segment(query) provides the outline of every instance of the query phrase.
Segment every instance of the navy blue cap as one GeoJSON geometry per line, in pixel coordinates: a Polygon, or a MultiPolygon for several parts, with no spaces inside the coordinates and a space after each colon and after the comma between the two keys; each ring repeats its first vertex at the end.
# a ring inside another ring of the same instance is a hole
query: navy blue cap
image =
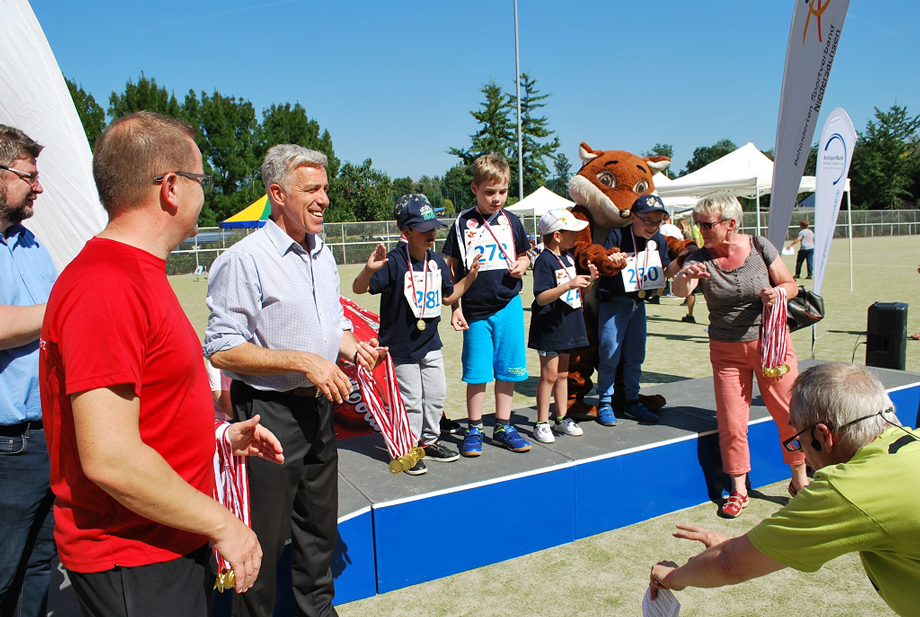
{"type": "Polygon", "coordinates": [[[422,194],[410,194],[401,196],[397,203],[395,210],[397,225],[399,229],[410,229],[422,232],[426,232],[439,227],[447,227],[435,217],[434,210],[426,196],[422,194]]]}
{"type": "Polygon", "coordinates": [[[642,214],[659,211],[666,212],[665,205],[659,196],[652,194],[640,196],[634,203],[631,208],[631,213],[642,214]]]}

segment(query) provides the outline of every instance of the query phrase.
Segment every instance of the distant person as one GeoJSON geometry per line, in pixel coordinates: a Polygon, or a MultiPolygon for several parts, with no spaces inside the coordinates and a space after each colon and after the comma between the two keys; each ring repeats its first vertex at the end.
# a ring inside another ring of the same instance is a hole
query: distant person
{"type": "MultiPolygon", "coordinates": [[[[666,238],[670,237],[679,240],[683,240],[684,236],[679,226],[673,224],[670,214],[666,212],[659,232],[666,238]]],[[[659,296],[673,297],[670,288],[670,283],[669,279],[664,287],[659,289],[656,295],[651,298],[650,302],[656,304],[660,303],[659,296]]]]}
{"type": "Polygon", "coordinates": [[[532,447],[510,422],[515,382],[527,380],[522,303],[520,297],[523,276],[530,264],[527,254],[530,244],[522,224],[516,215],[503,209],[507,198],[511,172],[507,161],[499,154],[491,153],[478,157],[471,166],[473,177],[471,188],[477,199],[477,205],[462,212],[456,219],[442,248],[455,284],[465,277],[476,259],[480,262],[479,274],[462,299],[462,306],[454,304],[451,323],[455,330],[463,331],[462,380],[467,383],[466,399],[469,427],[459,452],[466,457],[479,457],[482,452],[483,430],[482,416],[487,383],[494,381],[495,421],[492,443],[518,453],[528,452],[532,447]]]}
{"type": "MultiPolygon", "coordinates": [[[[786,439],[794,433],[789,425],[789,395],[799,367],[787,328],[785,332],[786,357],[782,360],[789,372],[779,377],[765,377],[761,360],[761,327],[763,308],[774,303],[779,296],[775,287],[781,286],[789,298],[796,296],[797,288],[776,249],[766,238],[749,236],[738,232],[743,210],[733,194],[719,193],[701,199],[695,207],[694,214],[705,242],[705,247],[692,252],[673,281],[674,294],[685,298],[700,285],[709,308],[710,359],[712,364],[721,457],[724,472],[732,477],[732,487],[729,497],[719,510],[719,516],[735,519],[748,504],[746,477],[751,468],[747,436],[753,380],[756,376],[761,396],[779,431],[780,440],[786,439]]],[[[803,453],[782,449],[784,462],[790,466],[792,477],[789,488],[793,495],[808,483],[803,453]]]]}
{"type": "Polygon", "coordinates": [[[267,150],[261,169],[271,213],[263,227],[226,250],[212,265],[208,283],[208,305],[211,311],[203,349],[213,365],[232,376],[231,394],[234,416],[239,419],[259,414],[263,422],[281,441],[286,457],[282,467],[254,459],[249,466],[252,526],[265,550],[265,562],[255,586],[247,593],[234,597],[234,615],[269,617],[275,608],[276,566],[291,532],[293,593],[299,614],[317,617],[337,615],[333,607],[334,585],[331,565],[337,538],[338,496],[338,458],[331,402],[340,403],[353,392],[352,382],[335,363],[339,357],[371,369],[384,357],[376,339],[357,342],[340,303],[339,274],[331,251],[321,238],[329,188],[325,154],[296,145],[280,144],[267,150]]]}
{"type": "MultiPolygon", "coordinates": [[[[209,615],[215,578],[208,539],[234,569],[237,593],[248,591],[260,571],[262,552],[256,534],[212,497],[215,438],[213,406],[199,341],[166,277],[166,258],[180,243],[197,232],[197,222],[211,178],[203,174],[202,159],[190,125],[157,114],[140,112],[116,119],[96,142],[92,173],[109,220],[103,231],[89,242],[61,274],[50,295],[41,336],[41,396],[51,462],[50,479],[55,495],[55,536],[61,560],[86,615],[209,615]]],[[[241,453],[268,436],[255,419],[235,425],[234,449],[241,453]]],[[[277,463],[283,457],[275,446],[269,459],[277,463]]]]}
{"type": "Polygon", "coordinates": [[[566,417],[568,393],[568,371],[569,357],[574,349],[588,344],[582,308],[584,292],[597,277],[597,268],[589,262],[592,275],[577,275],[574,257],[571,253],[578,232],[589,224],[577,218],[567,209],[556,209],[544,214],[538,224],[544,249],[538,256],[533,267],[533,300],[528,346],[538,351],[541,370],[536,393],[537,417],[533,435],[538,442],[551,443],[555,441],[553,432],[573,436],[583,435],[583,431],[572,418],[566,417]],[[549,423],[551,397],[556,401],[556,414],[552,428],[549,423]]]}
{"type": "Polygon", "coordinates": [[[804,370],[793,386],[789,421],[793,434],[782,443],[788,450],[803,451],[815,473],[813,482],[801,490],[786,506],[742,536],[731,538],[690,525],[679,525],[675,537],[700,541],[708,548],[681,566],[669,560],[652,566],[650,580],[653,600],[660,589],[682,590],[686,587],[715,587],[739,583],[789,567],[811,573],[837,557],[857,551],[873,588],[896,614],[916,616],[920,605],[920,493],[915,489],[920,472],[920,434],[900,426],[892,403],[878,379],[865,368],[845,363],[825,363],[804,370]]]}
{"type": "Polygon", "coordinates": [[[0,544],[0,615],[45,616],[51,576],[51,562],[55,556],[52,503],[54,499],[49,482],[49,460],[41,408],[39,378],[39,336],[48,296],[58,274],[44,243],[21,224],[33,215],[35,201],[43,191],[37,168],[37,159],[43,147],[16,128],[0,124],[0,302],[0,441],[3,447],[0,457],[0,518],[3,522],[3,540],[0,544]]]}
{"type": "Polygon", "coordinates": [[[355,279],[352,288],[355,293],[380,294],[380,343],[386,346],[394,362],[400,394],[405,405],[413,435],[417,437],[416,444],[424,449],[425,457],[404,473],[420,476],[428,471],[424,460],[453,463],[460,458],[457,451],[439,443],[447,386],[441,340],[438,331],[442,305],[450,305],[459,300],[478,275],[480,264],[475,261],[468,275],[453,285],[445,259],[433,251],[439,228],[446,227],[436,217],[428,198],[422,194],[408,194],[398,199],[396,220],[402,236],[394,249],[387,253],[384,244],[378,244],[355,279]]]}
{"type": "Polygon", "coordinates": [[[800,243],[800,247],[797,254],[794,280],[800,277],[803,261],[807,264],[807,274],[806,279],[812,279],[815,238],[814,232],[809,229],[809,222],[804,219],[799,222],[800,229],[795,240],[790,243],[790,248],[800,243]]]}

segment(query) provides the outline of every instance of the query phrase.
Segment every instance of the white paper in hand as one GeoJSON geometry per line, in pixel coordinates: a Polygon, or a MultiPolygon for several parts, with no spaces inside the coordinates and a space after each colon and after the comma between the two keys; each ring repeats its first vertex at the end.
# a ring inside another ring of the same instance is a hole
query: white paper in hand
{"type": "Polygon", "coordinates": [[[782,249],[782,254],[785,255],[792,255],[796,252],[794,250],[790,245],[782,249]]]}
{"type": "Polygon", "coordinates": [[[675,595],[669,590],[658,590],[657,599],[652,601],[650,595],[651,588],[648,587],[642,602],[643,617],[678,617],[680,612],[680,604],[675,595]]]}

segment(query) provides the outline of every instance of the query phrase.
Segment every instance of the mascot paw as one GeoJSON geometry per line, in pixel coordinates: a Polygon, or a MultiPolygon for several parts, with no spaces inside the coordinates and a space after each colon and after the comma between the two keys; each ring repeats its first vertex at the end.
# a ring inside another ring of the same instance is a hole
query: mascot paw
{"type": "Polygon", "coordinates": [[[594,405],[589,404],[583,400],[576,400],[569,405],[567,413],[567,417],[571,418],[577,422],[582,421],[593,421],[596,419],[597,409],[594,405]]]}
{"type": "Polygon", "coordinates": [[[666,398],[659,394],[647,395],[640,394],[638,398],[640,402],[649,410],[655,412],[666,405],[666,398]]]}

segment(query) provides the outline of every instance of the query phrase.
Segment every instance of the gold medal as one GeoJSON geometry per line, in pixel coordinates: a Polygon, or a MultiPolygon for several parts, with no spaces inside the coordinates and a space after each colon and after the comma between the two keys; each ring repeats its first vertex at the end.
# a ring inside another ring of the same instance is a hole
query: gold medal
{"type": "Polygon", "coordinates": [[[424,331],[426,328],[426,323],[423,319],[419,319],[417,322],[416,326],[419,331],[424,331]]]}
{"type": "Polygon", "coordinates": [[[784,364],[774,367],[764,367],[763,374],[767,377],[773,378],[777,378],[782,376],[788,373],[790,369],[788,365],[784,364]]]}
{"type": "Polygon", "coordinates": [[[388,467],[389,471],[394,474],[400,473],[402,470],[402,465],[399,459],[394,459],[389,462],[388,467]]]}
{"type": "Polygon", "coordinates": [[[215,582],[214,589],[216,589],[220,592],[235,588],[235,575],[233,570],[228,570],[217,575],[215,582]]]}
{"type": "Polygon", "coordinates": [[[646,296],[646,292],[645,290],[641,290],[638,292],[638,296],[640,299],[644,299],[646,296]]]}

